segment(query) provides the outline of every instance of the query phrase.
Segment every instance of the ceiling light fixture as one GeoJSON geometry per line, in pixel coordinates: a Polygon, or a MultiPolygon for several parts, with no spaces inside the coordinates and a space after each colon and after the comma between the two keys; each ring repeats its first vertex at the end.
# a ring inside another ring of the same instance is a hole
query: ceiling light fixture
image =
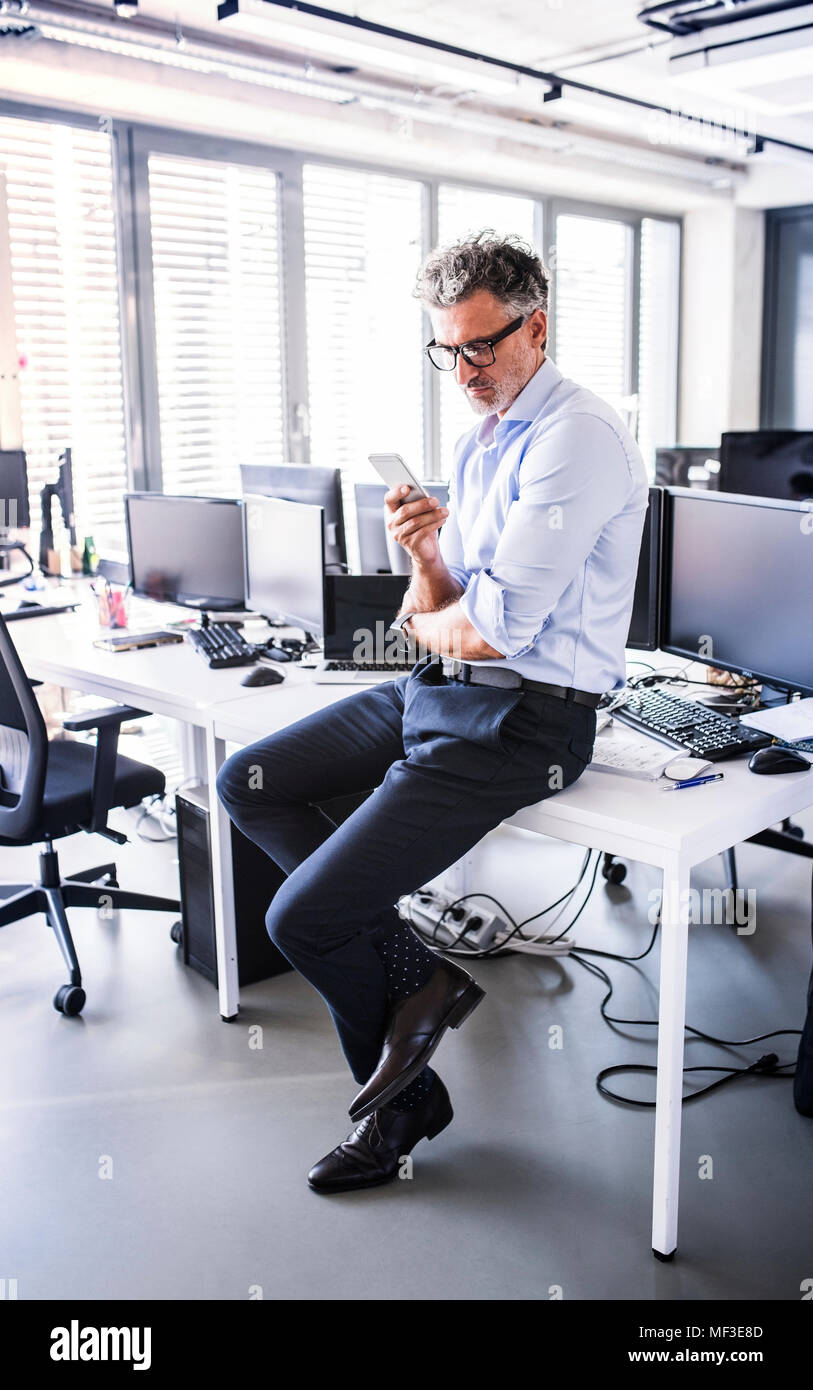
{"type": "MultiPolygon", "coordinates": [[[[426,71],[431,62],[445,67],[445,75],[436,76],[435,83],[448,81],[449,65],[462,64],[455,70],[459,79],[476,74],[481,93],[487,93],[492,82],[509,80],[516,93],[523,78],[531,79],[549,103],[571,94],[589,99],[594,98],[654,114],[664,114],[676,121],[687,123],[698,122],[693,114],[622,92],[615,92],[587,83],[384,25],[361,17],[298,0],[222,0],[218,7],[218,20],[238,32],[244,32],[267,42],[277,40],[286,32],[304,46],[318,47],[329,53],[356,52],[358,61],[372,67],[413,70],[419,65],[426,71]]],[[[764,143],[813,157],[813,148],[764,134],[764,143]]],[[[801,0],[762,0],[762,8],[791,8],[801,0]]],[[[694,10],[719,8],[718,0],[695,0],[694,10]]],[[[681,0],[672,5],[661,3],[644,7],[650,11],[674,9],[681,0]]],[[[722,0],[725,6],[733,10],[738,0],[722,0]]],[[[751,141],[759,132],[749,131],[751,141]]],[[[683,9],[692,0],[684,0],[683,9]]]]}
{"type": "Polygon", "coordinates": [[[118,30],[91,22],[69,23],[65,20],[37,17],[37,33],[40,38],[103,53],[204,75],[216,76],[342,105],[354,104],[357,98],[353,92],[307,75],[301,67],[285,70],[283,66],[248,60],[239,55],[222,57],[223,49],[209,55],[203,45],[190,44],[185,38],[179,44],[177,32],[163,43],[152,37],[142,37],[140,32],[118,30]]]}
{"type": "Polygon", "coordinates": [[[382,26],[353,28],[352,35],[339,29],[329,13],[308,5],[272,8],[262,0],[224,0],[218,6],[217,19],[229,31],[268,42],[282,43],[286,40],[327,59],[362,64],[437,85],[475,86],[479,94],[504,96],[517,88],[517,75],[481,61],[429,50],[418,41],[387,30],[382,26]]]}

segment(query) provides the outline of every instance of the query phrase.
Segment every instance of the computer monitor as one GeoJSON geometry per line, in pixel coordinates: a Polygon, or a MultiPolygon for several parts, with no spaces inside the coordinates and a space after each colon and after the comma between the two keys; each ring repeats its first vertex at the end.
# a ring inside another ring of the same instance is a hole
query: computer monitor
{"type": "Polygon", "coordinates": [[[668,448],[657,448],[655,452],[655,484],[661,486],[692,486],[716,490],[719,486],[719,467],[720,447],[675,446],[668,448]]]}
{"type": "Polygon", "coordinates": [[[373,643],[377,644],[381,633],[385,647],[387,626],[401,606],[406,588],[404,578],[398,575],[366,573],[361,575],[325,576],[325,611],[324,654],[326,659],[350,660],[361,639],[358,634],[370,634],[373,643]]]}
{"type": "Polygon", "coordinates": [[[7,531],[30,526],[30,516],[26,458],[23,450],[0,450],[0,534],[7,531]]]}
{"type": "MultiPolygon", "coordinates": [[[[385,515],[385,495],[388,487],[382,483],[356,483],[354,489],[361,568],[364,573],[389,573],[392,569],[385,515]]],[[[437,498],[442,506],[448,506],[448,484],[441,481],[421,481],[426,491],[437,498]]],[[[409,573],[409,560],[406,556],[407,567],[404,572],[409,573]]]]}
{"type": "Polygon", "coordinates": [[[320,506],[324,509],[325,531],[325,564],[327,569],[341,571],[347,567],[347,558],[342,495],[341,469],[297,464],[267,465],[247,464],[240,467],[242,491],[244,495],[275,497],[290,501],[320,506]]]}
{"type": "Polygon", "coordinates": [[[813,591],[813,513],[802,504],[786,500],[757,498],[682,489],[665,489],[664,497],[661,646],[664,651],[749,676],[781,687],[813,695],[813,643],[809,642],[810,596],[813,591]]]}
{"type": "Polygon", "coordinates": [[[659,644],[661,528],[662,520],[662,488],[652,486],[649,490],[649,504],[644,522],[634,596],[633,608],[627,644],[629,648],[644,650],[655,650],[659,644]]]}
{"type": "Polygon", "coordinates": [[[270,618],[281,617],[292,626],[301,627],[308,635],[321,636],[324,630],[324,601],[325,566],[324,511],[318,506],[262,496],[245,496],[244,501],[245,597],[250,608],[270,618]]]}
{"type": "Polygon", "coordinates": [[[245,605],[242,501],[237,499],[169,495],[157,493],[133,493],[125,495],[125,512],[131,583],[134,593],[161,601],[216,611],[243,609],[245,605]]]}
{"type": "Polygon", "coordinates": [[[730,431],[722,435],[721,443],[719,487],[726,492],[801,501],[813,498],[813,432],[787,430],[730,431]]]}

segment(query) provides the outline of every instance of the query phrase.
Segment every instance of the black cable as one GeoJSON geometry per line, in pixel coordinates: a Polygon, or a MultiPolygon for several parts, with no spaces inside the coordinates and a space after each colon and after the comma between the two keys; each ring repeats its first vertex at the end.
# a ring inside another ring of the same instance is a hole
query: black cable
{"type": "MultiPolygon", "coordinates": [[[[683,1067],[683,1075],[694,1072],[721,1072],[725,1073],[720,1079],[682,1097],[683,1105],[743,1076],[760,1075],[775,1079],[792,1080],[795,1073],[784,1074],[783,1068],[796,1065],[792,1063],[779,1064],[778,1054],[770,1053],[765,1055],[750,1066],[739,1068],[727,1068],[707,1066],[683,1067]]],[[[653,1065],[633,1064],[620,1064],[603,1069],[596,1078],[597,1089],[605,1098],[639,1108],[655,1108],[655,1101],[639,1100],[618,1094],[603,1084],[605,1078],[611,1075],[634,1072],[657,1074],[657,1067],[653,1065]]]]}
{"type": "MultiPolygon", "coordinates": [[[[420,938],[435,949],[445,952],[452,952],[462,944],[465,948],[461,953],[469,957],[483,959],[494,956],[514,954],[507,943],[521,932],[522,927],[551,911],[574,893],[583,879],[589,865],[592,851],[588,851],[576,883],[552,903],[518,924],[499,899],[485,892],[472,892],[461,895],[446,906],[429,934],[410,919],[410,923],[420,938]],[[438,942],[436,934],[450,912],[460,904],[473,898],[484,899],[493,903],[512,928],[499,944],[479,950],[469,946],[465,939],[469,926],[465,923],[456,937],[449,943],[438,942]]],[[[590,890],[594,887],[596,875],[595,871],[590,890]]],[[[577,916],[582,912],[590,893],[577,916]]],[[[560,936],[570,929],[568,925],[560,936]]]]}
{"type": "MultiPolygon", "coordinates": [[[[499,900],[493,894],[474,892],[461,895],[446,907],[428,935],[412,922],[413,928],[421,939],[442,952],[453,952],[464,939],[467,928],[466,923],[452,942],[445,945],[437,942],[437,931],[451,909],[472,898],[485,899],[495,904],[512,929],[499,945],[480,950],[466,948],[461,954],[480,959],[501,954],[514,954],[506,944],[516,935],[522,936],[522,928],[546,914],[576,892],[587,871],[593,852],[589,849],[576,884],[552,904],[518,923],[499,900]]],[[[653,949],[661,923],[660,908],[650,940],[644,951],[633,957],[590,947],[575,947],[568,953],[570,958],[607,985],[607,991],[600,1003],[600,1014],[609,1027],[624,1026],[658,1027],[658,1019],[628,1019],[609,1015],[606,1007],[614,992],[614,984],[605,970],[593,961],[584,958],[590,956],[632,964],[644,959],[653,949]]],[[[741,1076],[760,1075],[781,1079],[794,1079],[796,1063],[780,1063],[777,1054],[770,1052],[748,1066],[727,1068],[705,1065],[682,1068],[684,1076],[697,1071],[723,1073],[721,1078],[683,1097],[684,1103],[698,1098],[741,1076]]],[[[658,1073],[655,1065],[639,1063],[614,1064],[601,1070],[596,1077],[597,1090],[606,1098],[641,1108],[655,1108],[655,1101],[630,1099],[613,1091],[603,1083],[608,1076],[635,1073],[658,1073]]],[[[719,1038],[684,1022],[684,1032],[715,1046],[730,1048],[749,1046],[778,1036],[800,1036],[800,1029],[782,1029],[740,1040],[719,1038]]],[[[602,852],[597,851],[592,876],[584,901],[564,929],[546,945],[555,943],[570,931],[584,911],[593,894],[602,852]]],[[[810,930],[813,938],[813,916],[810,930]]]]}
{"type": "MultiPolygon", "coordinates": [[[[585,955],[596,955],[630,964],[644,958],[651,951],[660,927],[660,911],[648,946],[640,956],[628,957],[589,948],[577,948],[570,952],[570,957],[607,985],[607,992],[600,1003],[600,1013],[609,1026],[658,1026],[658,1020],[616,1018],[608,1014],[606,1006],[614,991],[614,985],[608,974],[594,962],[581,958],[585,955]]],[[[724,1079],[712,1083],[685,1097],[684,1101],[704,1095],[740,1075],[761,1074],[775,1075],[793,1063],[779,1064],[777,1054],[767,1054],[773,1060],[769,1068],[765,1056],[747,1068],[721,1068],[711,1066],[683,1067],[683,1074],[695,1071],[720,1071],[725,1073],[724,1079]]],[[[657,1067],[649,1064],[628,1063],[611,1066],[600,1071],[596,1078],[596,1084],[601,1094],[610,1099],[644,1108],[654,1108],[655,1101],[634,1101],[611,1090],[603,1084],[607,1076],[634,1072],[657,1074],[657,1067]]],[[[745,1040],[733,1040],[718,1038],[688,1024],[684,1024],[684,1032],[717,1046],[730,1047],[743,1047],[778,1036],[799,1035],[800,1030],[794,1029],[777,1030],[745,1040]]],[[[794,1073],[790,1072],[787,1079],[792,1079],[794,1073]]]]}

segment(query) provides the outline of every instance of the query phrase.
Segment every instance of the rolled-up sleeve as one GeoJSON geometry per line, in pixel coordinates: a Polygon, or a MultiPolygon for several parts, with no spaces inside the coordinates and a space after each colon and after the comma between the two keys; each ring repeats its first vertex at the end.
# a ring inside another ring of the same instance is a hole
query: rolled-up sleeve
{"type": "Polygon", "coordinates": [[[522,656],[533,649],[561,595],[578,576],[607,522],[623,508],[634,486],[629,460],[619,437],[608,422],[589,414],[573,414],[552,424],[530,444],[520,463],[518,496],[511,503],[490,566],[471,574],[459,601],[462,611],[488,644],[509,659],[522,656]]]}

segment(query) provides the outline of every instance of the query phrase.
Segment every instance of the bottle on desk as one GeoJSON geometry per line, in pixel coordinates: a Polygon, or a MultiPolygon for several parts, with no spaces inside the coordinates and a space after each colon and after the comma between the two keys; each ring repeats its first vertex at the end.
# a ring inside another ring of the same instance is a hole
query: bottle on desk
{"type": "Polygon", "coordinates": [[[87,576],[95,573],[98,561],[98,557],[92,536],[85,536],[84,545],[82,555],[82,574],[87,576]]]}

